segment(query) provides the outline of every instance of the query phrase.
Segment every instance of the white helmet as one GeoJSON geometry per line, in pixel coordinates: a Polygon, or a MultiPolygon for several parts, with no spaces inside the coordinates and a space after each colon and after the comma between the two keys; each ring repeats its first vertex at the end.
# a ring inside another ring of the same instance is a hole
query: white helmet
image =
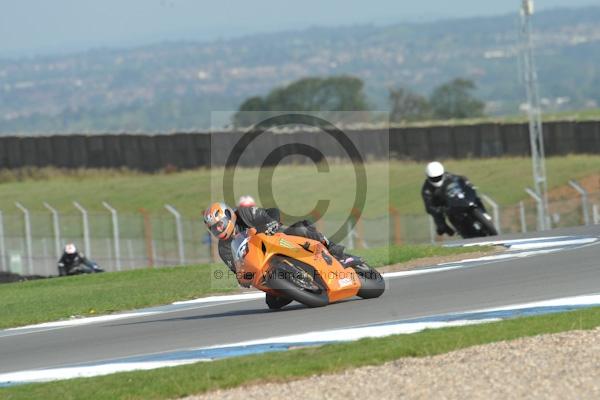
{"type": "Polygon", "coordinates": [[[238,203],[238,207],[255,207],[256,205],[256,203],[253,197],[249,195],[244,195],[240,197],[238,203]]]}
{"type": "Polygon", "coordinates": [[[76,246],[72,243],[67,243],[64,250],[66,254],[72,255],[76,253],[77,251],[77,250],[76,246]]]}
{"type": "Polygon", "coordinates": [[[427,164],[426,169],[426,173],[428,181],[435,187],[440,187],[443,182],[444,173],[445,171],[443,166],[440,162],[434,161],[427,164]]]}

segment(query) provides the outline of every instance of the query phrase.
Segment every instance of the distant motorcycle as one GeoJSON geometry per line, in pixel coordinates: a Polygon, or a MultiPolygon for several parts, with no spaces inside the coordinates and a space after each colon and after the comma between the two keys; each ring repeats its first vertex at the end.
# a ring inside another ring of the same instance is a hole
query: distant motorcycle
{"type": "Polygon", "coordinates": [[[447,185],[446,190],[446,215],[459,234],[464,238],[470,238],[488,236],[494,236],[498,234],[491,217],[485,210],[478,197],[474,188],[459,180],[455,180],[447,185]]]}
{"type": "Polygon", "coordinates": [[[68,275],[78,275],[82,274],[99,273],[106,272],[96,264],[94,263],[91,267],[83,264],[73,267],[68,273],[68,275]]]}
{"type": "Polygon", "coordinates": [[[59,267],[59,276],[68,276],[85,274],[100,273],[105,272],[98,264],[86,258],[85,262],[79,260],[74,264],[67,267],[59,267]]]}
{"type": "Polygon", "coordinates": [[[105,272],[97,264],[89,259],[82,253],[77,251],[75,244],[69,243],[65,245],[64,252],[58,261],[58,270],[59,276],[74,275],[105,272]]]}

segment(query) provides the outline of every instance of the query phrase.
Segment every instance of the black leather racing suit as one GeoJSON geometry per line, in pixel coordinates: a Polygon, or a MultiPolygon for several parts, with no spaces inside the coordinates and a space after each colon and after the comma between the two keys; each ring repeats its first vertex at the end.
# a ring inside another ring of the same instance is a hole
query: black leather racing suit
{"type": "Polygon", "coordinates": [[[92,273],[100,270],[99,269],[96,264],[87,258],[83,253],[77,252],[70,254],[64,252],[58,262],[58,266],[59,276],[72,275],[84,273],[92,273]]]}
{"type": "MultiPolygon", "coordinates": [[[[441,235],[445,233],[452,234],[455,232],[446,224],[446,216],[455,225],[451,215],[447,215],[445,214],[447,204],[446,195],[448,185],[453,182],[458,181],[462,184],[473,187],[471,183],[466,177],[445,172],[442,185],[439,187],[434,186],[430,181],[426,179],[422,187],[421,193],[425,206],[426,212],[432,216],[436,225],[437,233],[441,235]]],[[[484,210],[486,209],[479,198],[477,198],[478,206],[484,210]]]]}

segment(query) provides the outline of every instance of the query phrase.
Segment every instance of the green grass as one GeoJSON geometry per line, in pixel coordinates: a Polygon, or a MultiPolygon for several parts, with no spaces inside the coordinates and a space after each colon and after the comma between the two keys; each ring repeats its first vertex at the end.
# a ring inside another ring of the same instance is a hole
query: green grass
{"type": "MultiPolygon", "coordinates": [[[[19,326],[56,320],[75,316],[88,316],[152,306],[200,297],[211,294],[230,292],[238,288],[235,278],[223,264],[180,267],[171,267],[156,269],[141,269],[128,271],[20,282],[0,285],[0,298],[2,302],[0,309],[0,328],[19,326]],[[224,279],[215,279],[214,274],[217,270],[223,272],[224,279]]],[[[473,249],[451,249],[434,246],[406,246],[364,250],[359,253],[375,266],[381,266],[425,257],[469,252],[473,249]]]]}
{"type": "Polygon", "coordinates": [[[330,345],[314,348],[228,359],[219,361],[146,371],[130,372],[100,377],[17,386],[0,390],[0,397],[7,400],[42,398],[47,399],[162,399],[176,398],[222,388],[229,388],[264,381],[286,381],[315,374],[337,372],[345,369],[367,365],[377,365],[403,357],[420,357],[429,356],[477,345],[529,336],[579,329],[590,329],[600,326],[600,307],[586,310],[511,320],[481,325],[430,330],[410,335],[399,335],[378,339],[366,339],[351,343],[330,345]]]}
{"type": "Polygon", "coordinates": [[[88,316],[169,303],[174,301],[191,299],[214,293],[221,293],[234,290],[238,287],[232,281],[224,282],[216,282],[210,277],[214,269],[209,265],[150,269],[142,269],[129,271],[58,278],[13,283],[0,285],[0,296],[2,303],[0,310],[0,328],[12,327],[57,320],[74,316],[88,316]]]}
{"type": "MultiPolygon", "coordinates": [[[[5,213],[19,213],[13,204],[18,200],[33,211],[48,214],[41,201],[46,201],[64,213],[78,214],[71,201],[77,200],[91,211],[108,215],[101,203],[104,199],[123,213],[137,213],[142,206],[152,212],[168,215],[164,209],[164,203],[172,204],[186,216],[200,219],[201,212],[208,202],[221,200],[211,193],[211,182],[218,182],[223,170],[209,171],[205,169],[173,173],[142,174],[129,171],[103,171],[93,170],[68,172],[50,169],[36,170],[0,172],[0,209],[5,213]]],[[[346,216],[352,206],[355,188],[353,166],[346,164],[331,164],[329,173],[319,173],[314,166],[281,166],[276,169],[273,182],[275,200],[287,213],[301,215],[308,212],[319,199],[332,199],[329,212],[332,218],[346,216]],[[340,193],[351,193],[353,196],[341,196],[340,193]]],[[[389,203],[403,214],[424,214],[420,191],[424,176],[424,163],[394,161],[389,164],[378,162],[367,164],[368,185],[365,215],[369,217],[387,214],[389,203]]],[[[489,159],[450,160],[445,163],[449,171],[468,176],[481,191],[491,196],[502,205],[511,205],[527,197],[523,188],[532,185],[530,158],[493,158],[489,159]]],[[[573,155],[565,157],[551,157],[547,159],[547,171],[550,188],[567,184],[568,179],[578,179],[600,171],[600,158],[595,156],[573,155]]],[[[257,169],[240,169],[236,179],[236,196],[247,193],[256,195],[257,169]]]]}
{"type": "Polygon", "coordinates": [[[468,253],[476,251],[491,251],[493,247],[479,247],[475,248],[453,247],[442,247],[427,245],[408,245],[404,246],[391,246],[385,250],[375,248],[367,249],[357,249],[352,251],[352,253],[360,256],[367,260],[370,265],[376,268],[394,264],[401,263],[413,260],[437,256],[445,256],[468,253]]]}
{"type": "MultiPolygon", "coordinates": [[[[450,160],[444,162],[446,169],[454,173],[465,175],[477,186],[478,192],[487,194],[501,205],[513,205],[524,199],[530,199],[524,191],[524,187],[532,187],[533,183],[531,172],[531,158],[491,158],[486,159],[450,160]]],[[[414,163],[393,163],[391,176],[398,176],[392,182],[390,189],[392,204],[399,209],[402,214],[415,214],[424,213],[422,201],[420,197],[420,187],[423,181],[423,165],[414,163]]],[[[549,188],[567,185],[569,179],[579,179],[600,172],[600,156],[571,155],[566,157],[551,157],[546,159],[546,165],[549,188]]]]}
{"type": "Polygon", "coordinates": [[[600,108],[593,108],[589,109],[585,109],[579,110],[558,112],[549,114],[544,114],[544,121],[570,120],[579,121],[588,121],[593,120],[595,121],[600,120],[600,108]]]}

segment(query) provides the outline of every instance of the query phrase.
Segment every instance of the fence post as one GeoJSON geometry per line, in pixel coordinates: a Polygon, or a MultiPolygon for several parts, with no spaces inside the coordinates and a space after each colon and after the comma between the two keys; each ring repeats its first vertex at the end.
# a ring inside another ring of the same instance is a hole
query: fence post
{"type": "Polygon", "coordinates": [[[152,222],[151,222],[149,213],[145,208],[140,208],[139,211],[143,216],[144,228],[144,232],[146,247],[146,251],[148,263],[148,267],[153,268],[155,265],[156,256],[155,245],[153,238],[152,222]]]}
{"type": "Polygon", "coordinates": [[[74,201],[73,203],[76,208],[82,213],[83,228],[84,242],[84,246],[85,252],[87,257],[91,257],[90,240],[89,230],[88,213],[78,202],[74,201]]]}
{"type": "Polygon", "coordinates": [[[60,233],[60,228],[59,215],[56,209],[50,206],[48,203],[44,202],[43,204],[45,208],[46,208],[50,211],[52,215],[53,225],[55,244],[55,248],[56,258],[60,258],[62,254],[61,238],[60,233]]]}
{"type": "Polygon", "coordinates": [[[210,241],[210,245],[211,261],[213,262],[217,262],[221,259],[220,258],[218,251],[218,241],[217,239],[213,237],[211,233],[209,233],[210,237],[209,239],[210,241]]]}
{"type": "Polygon", "coordinates": [[[111,214],[112,220],[113,236],[114,244],[115,264],[117,271],[121,271],[120,248],[120,235],[118,219],[118,214],[116,210],[112,207],[105,201],[103,201],[102,204],[111,214]]]}
{"type": "Polygon", "coordinates": [[[435,224],[433,218],[429,215],[428,215],[430,235],[430,240],[431,244],[436,244],[436,231],[435,224]]]}
{"type": "Polygon", "coordinates": [[[595,224],[599,224],[600,222],[600,213],[597,204],[593,204],[593,223],[595,224]]]}
{"type": "Polygon", "coordinates": [[[536,202],[537,206],[537,230],[540,231],[546,230],[546,225],[544,219],[543,202],[541,198],[532,190],[529,188],[525,188],[526,193],[530,195],[536,202]]]}
{"type": "Polygon", "coordinates": [[[395,245],[400,245],[402,244],[401,221],[399,213],[397,209],[393,207],[389,208],[391,218],[392,217],[394,229],[393,230],[393,241],[395,245]]]}
{"type": "Polygon", "coordinates": [[[521,225],[521,229],[522,233],[526,233],[527,231],[526,217],[525,210],[524,202],[520,200],[519,205],[520,217],[521,225]]]}
{"type": "Polygon", "coordinates": [[[355,234],[351,221],[347,221],[347,232],[348,230],[347,239],[347,248],[349,249],[353,249],[355,248],[355,244],[354,240],[355,234]]]}
{"type": "Polygon", "coordinates": [[[5,243],[4,230],[3,215],[1,209],[0,211],[0,264],[2,268],[3,271],[8,271],[8,269],[6,265],[6,260],[7,256],[5,252],[5,243]]]}
{"type": "Polygon", "coordinates": [[[574,180],[569,180],[569,185],[575,189],[581,196],[582,207],[583,211],[583,218],[585,226],[590,224],[588,204],[588,192],[582,187],[574,180]]]}
{"type": "Polygon", "coordinates": [[[497,203],[490,197],[485,194],[481,194],[482,199],[485,201],[492,207],[493,213],[494,225],[495,223],[498,234],[501,234],[501,225],[499,207],[497,203]]]}
{"type": "Polygon", "coordinates": [[[15,205],[23,212],[24,216],[25,227],[26,243],[27,255],[28,267],[29,275],[33,275],[33,262],[32,247],[31,228],[29,211],[20,203],[16,201],[15,205]]]}
{"type": "Polygon", "coordinates": [[[166,203],[165,207],[175,218],[176,227],[178,244],[179,256],[180,261],[181,265],[185,265],[184,243],[183,238],[183,233],[181,221],[181,214],[172,206],[166,203]]]}
{"type": "Polygon", "coordinates": [[[357,240],[357,248],[368,248],[365,238],[364,233],[364,228],[362,224],[361,215],[360,211],[354,208],[352,211],[352,216],[354,217],[355,223],[353,231],[357,240]]]}
{"type": "Polygon", "coordinates": [[[147,247],[147,249],[150,249],[150,255],[149,262],[151,262],[150,267],[154,267],[158,259],[156,251],[156,246],[157,248],[155,241],[151,239],[151,247],[147,247]]]}

